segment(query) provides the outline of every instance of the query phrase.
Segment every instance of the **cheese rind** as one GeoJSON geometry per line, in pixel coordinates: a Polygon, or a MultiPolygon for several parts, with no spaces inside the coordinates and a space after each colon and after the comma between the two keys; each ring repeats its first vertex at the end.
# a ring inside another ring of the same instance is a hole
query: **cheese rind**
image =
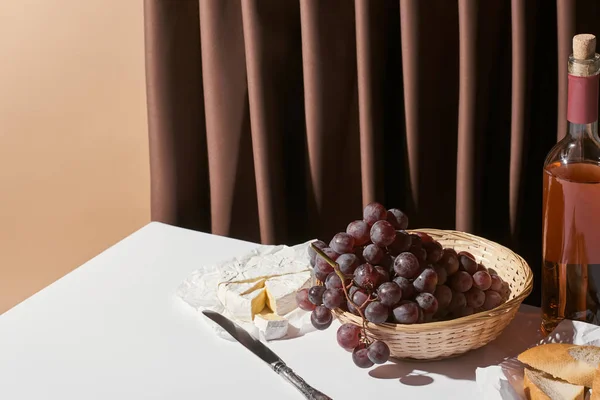
{"type": "Polygon", "coordinates": [[[283,338],[287,333],[289,324],[286,319],[273,313],[267,307],[263,311],[255,316],[254,323],[262,333],[266,341],[267,340],[271,340],[283,338]]]}
{"type": "Polygon", "coordinates": [[[219,284],[237,282],[252,282],[263,278],[267,278],[306,271],[310,271],[310,267],[308,261],[304,259],[297,259],[296,250],[287,246],[274,246],[269,253],[250,256],[248,259],[237,261],[230,264],[220,271],[219,284]]]}
{"type": "Polygon", "coordinates": [[[276,314],[283,316],[294,310],[297,306],[296,299],[296,295],[297,291],[310,286],[311,282],[311,271],[280,276],[271,278],[265,281],[265,285],[267,300],[267,306],[276,314]]]}

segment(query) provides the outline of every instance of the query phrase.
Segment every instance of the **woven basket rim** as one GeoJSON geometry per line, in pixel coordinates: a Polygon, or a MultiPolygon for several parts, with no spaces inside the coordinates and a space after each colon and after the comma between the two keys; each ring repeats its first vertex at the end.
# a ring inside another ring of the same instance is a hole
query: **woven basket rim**
{"type": "MultiPolygon", "coordinates": [[[[531,292],[533,288],[533,273],[528,263],[519,255],[507,247],[500,244],[476,235],[466,232],[454,230],[447,230],[431,228],[408,229],[407,232],[441,233],[448,234],[458,234],[469,237],[478,241],[486,243],[494,247],[499,248],[508,253],[520,262],[525,268],[525,283],[522,290],[518,295],[493,309],[450,320],[428,322],[408,325],[388,323],[375,324],[367,322],[366,327],[371,329],[376,328],[386,328],[409,333],[421,333],[433,331],[437,331],[444,328],[459,327],[465,325],[471,325],[473,322],[490,319],[498,315],[506,313],[519,306],[523,301],[531,292]]],[[[342,310],[338,308],[333,311],[338,315],[344,315],[347,319],[356,320],[358,324],[362,324],[362,319],[354,314],[342,310]]]]}

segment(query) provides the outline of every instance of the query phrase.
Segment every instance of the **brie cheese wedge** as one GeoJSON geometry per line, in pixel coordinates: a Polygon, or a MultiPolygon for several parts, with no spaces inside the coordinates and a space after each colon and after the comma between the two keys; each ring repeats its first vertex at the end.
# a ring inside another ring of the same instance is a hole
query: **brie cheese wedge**
{"type": "Polygon", "coordinates": [[[267,279],[265,283],[266,295],[266,302],[268,307],[276,314],[282,316],[287,314],[292,311],[297,307],[296,298],[296,292],[302,289],[310,287],[311,283],[311,271],[297,273],[279,276],[267,279]]]}
{"type": "Polygon", "coordinates": [[[229,283],[219,285],[217,296],[225,308],[231,313],[233,317],[243,321],[252,321],[255,315],[259,313],[264,309],[266,302],[266,292],[264,288],[265,279],[260,279],[253,282],[229,283]]]}
{"type": "Polygon", "coordinates": [[[263,311],[255,316],[254,323],[263,334],[265,340],[270,340],[279,339],[285,336],[288,330],[288,320],[274,313],[266,307],[263,311]]]}

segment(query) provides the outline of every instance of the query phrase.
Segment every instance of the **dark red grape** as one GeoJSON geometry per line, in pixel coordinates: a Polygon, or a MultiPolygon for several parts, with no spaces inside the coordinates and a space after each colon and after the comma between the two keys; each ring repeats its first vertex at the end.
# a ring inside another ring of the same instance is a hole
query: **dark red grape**
{"type": "Polygon", "coordinates": [[[407,229],[409,220],[407,216],[400,210],[396,208],[393,208],[387,211],[386,216],[387,221],[391,223],[397,230],[403,230],[407,229]]]}
{"type": "Polygon", "coordinates": [[[392,244],[396,236],[396,231],[390,223],[386,221],[377,221],[372,225],[370,232],[370,238],[372,243],[377,245],[381,247],[385,247],[392,244]]]}
{"type": "Polygon", "coordinates": [[[501,296],[498,292],[491,290],[487,290],[485,293],[485,300],[482,306],[484,310],[491,310],[497,307],[502,304],[503,301],[501,296]]]}
{"type": "Polygon", "coordinates": [[[434,293],[435,289],[437,285],[438,279],[437,275],[434,269],[430,268],[426,268],[426,269],[422,271],[420,275],[414,280],[413,285],[418,292],[434,293]]]}
{"type": "Polygon", "coordinates": [[[358,258],[355,254],[351,253],[341,254],[336,260],[336,264],[337,263],[341,272],[345,275],[353,275],[354,271],[359,264],[358,258]]]}
{"type": "Polygon", "coordinates": [[[472,253],[471,253],[467,251],[461,251],[457,254],[460,256],[460,255],[464,255],[474,260],[475,260],[475,258],[472,253]]]}
{"type": "Polygon", "coordinates": [[[348,225],[346,229],[346,233],[353,237],[355,246],[360,246],[364,245],[369,242],[370,238],[370,227],[365,221],[361,220],[357,220],[352,222],[348,225]]]}
{"type": "MultiPolygon", "coordinates": [[[[317,254],[313,248],[309,245],[307,250],[310,260],[312,266],[316,265],[315,264],[315,258],[317,254]]],[[[320,240],[317,240],[311,243],[311,244],[320,249],[323,249],[327,247],[326,243],[320,240]]]]}
{"type": "Polygon", "coordinates": [[[472,307],[466,306],[467,307],[462,307],[454,311],[453,314],[458,318],[466,316],[471,315],[474,313],[474,309],[472,307]]]}
{"type": "Polygon", "coordinates": [[[377,264],[380,262],[385,254],[384,250],[378,246],[374,244],[370,244],[364,248],[363,252],[363,256],[364,258],[368,263],[377,264]]]}
{"type": "Polygon", "coordinates": [[[323,305],[329,309],[334,309],[341,306],[345,300],[345,296],[342,289],[328,289],[324,291],[322,297],[323,301],[323,305]]]}
{"type": "Polygon", "coordinates": [[[388,346],[384,342],[380,341],[375,341],[369,345],[367,351],[368,357],[373,363],[378,364],[383,364],[387,362],[390,356],[390,350],[388,346]]]}
{"type": "Polygon", "coordinates": [[[353,349],[357,347],[360,342],[361,332],[361,328],[355,324],[345,323],[340,326],[337,331],[337,341],[340,346],[341,347],[348,351],[352,351],[353,349]]]}
{"type": "Polygon", "coordinates": [[[498,275],[491,275],[491,284],[490,289],[497,292],[501,292],[502,291],[502,287],[503,281],[498,275]]]}
{"type": "Polygon", "coordinates": [[[437,283],[438,285],[442,285],[446,283],[447,279],[447,272],[445,268],[440,266],[435,266],[434,269],[435,270],[438,277],[438,281],[437,283]]]}
{"type": "Polygon", "coordinates": [[[352,356],[353,361],[358,367],[363,368],[370,368],[375,364],[368,358],[368,350],[364,343],[360,343],[354,350],[352,356]]]}
{"type": "Polygon", "coordinates": [[[297,290],[296,297],[296,302],[299,308],[305,311],[312,311],[317,307],[309,300],[308,295],[308,290],[309,289],[305,288],[298,291],[297,290]]]}
{"type": "Polygon", "coordinates": [[[416,294],[416,291],[412,283],[409,279],[402,277],[397,277],[392,281],[394,282],[399,286],[402,292],[402,296],[401,300],[409,300],[413,298],[416,294]]]}
{"type": "Polygon", "coordinates": [[[322,300],[323,294],[326,289],[324,286],[312,286],[308,291],[308,298],[310,302],[318,306],[322,304],[322,300]]]}
{"type": "Polygon", "coordinates": [[[350,235],[344,232],[335,234],[330,242],[329,247],[339,254],[349,253],[353,251],[354,245],[354,238],[350,235]]]}
{"type": "Polygon", "coordinates": [[[386,321],[388,317],[389,311],[388,307],[384,305],[378,301],[373,301],[366,306],[365,313],[365,317],[368,321],[376,324],[380,324],[386,321]]]}
{"type": "Polygon", "coordinates": [[[443,249],[440,243],[436,241],[431,242],[427,242],[423,243],[423,247],[426,251],[427,255],[426,260],[429,263],[435,263],[439,261],[442,257],[443,253],[443,249]]]}
{"type": "Polygon", "coordinates": [[[447,309],[452,299],[452,291],[449,287],[445,285],[440,285],[442,286],[437,286],[434,295],[436,298],[438,302],[438,309],[447,309]]]}
{"type": "Polygon", "coordinates": [[[422,247],[419,248],[411,247],[410,252],[416,256],[422,266],[424,267],[428,264],[426,262],[427,254],[426,250],[422,247]]]}
{"type": "Polygon", "coordinates": [[[465,295],[467,306],[475,309],[481,307],[484,303],[486,297],[484,292],[476,287],[472,287],[469,291],[465,292],[465,295]]]}
{"type": "Polygon", "coordinates": [[[438,309],[438,302],[436,298],[433,294],[429,293],[420,293],[415,299],[417,303],[424,313],[429,314],[434,314],[438,309]]]}
{"type": "Polygon", "coordinates": [[[381,303],[389,307],[396,305],[402,298],[402,291],[398,284],[394,282],[384,282],[377,290],[377,294],[379,299],[381,303]]]}
{"type": "Polygon", "coordinates": [[[328,276],[334,271],[332,267],[328,265],[322,265],[324,264],[315,266],[314,270],[314,274],[317,279],[322,282],[325,281],[328,276]]]}
{"type": "Polygon", "coordinates": [[[377,286],[379,278],[379,274],[375,268],[369,263],[366,263],[361,265],[355,270],[354,275],[354,281],[356,284],[358,286],[365,289],[373,289],[377,286]]]}
{"type": "Polygon", "coordinates": [[[432,237],[428,234],[427,233],[418,231],[419,232],[414,232],[414,236],[415,235],[419,237],[421,241],[421,244],[430,243],[434,241],[432,237]]]}
{"type": "Polygon", "coordinates": [[[389,274],[385,268],[381,266],[375,266],[375,268],[378,274],[378,279],[376,287],[378,287],[382,284],[390,281],[390,277],[389,274]]]}
{"type": "Polygon", "coordinates": [[[394,262],[394,270],[397,275],[409,279],[411,279],[418,275],[421,268],[419,261],[415,255],[411,253],[407,252],[403,252],[397,256],[394,262]]]}
{"type": "Polygon", "coordinates": [[[387,216],[387,211],[384,206],[376,202],[372,202],[365,207],[363,211],[363,219],[370,227],[376,222],[380,220],[386,220],[387,216]]]}
{"type": "Polygon", "coordinates": [[[458,271],[459,267],[458,257],[456,252],[450,248],[445,248],[443,251],[442,258],[438,261],[438,265],[442,266],[447,270],[448,276],[452,275],[458,271]]]}
{"type": "Polygon", "coordinates": [[[470,253],[464,252],[460,252],[458,257],[459,261],[460,270],[465,271],[472,275],[477,271],[478,265],[474,258],[470,258],[470,253]]]}
{"type": "MultiPolygon", "coordinates": [[[[321,268],[319,269],[326,270],[328,266],[332,270],[328,272],[331,272],[333,269],[329,263],[322,257],[318,254],[317,255],[315,259],[315,268],[321,268]]],[[[332,249],[328,247],[322,249],[323,253],[329,258],[333,261],[335,261],[339,256],[339,254],[332,249]]]]}
{"type": "Polygon", "coordinates": [[[336,272],[331,272],[327,277],[325,281],[325,287],[328,289],[341,289],[343,285],[341,280],[337,274],[336,272]]]}
{"type": "Polygon", "coordinates": [[[406,301],[395,307],[393,310],[394,319],[401,324],[413,324],[419,321],[419,308],[417,304],[413,302],[406,301]]]}
{"type": "Polygon", "coordinates": [[[453,311],[466,306],[466,298],[464,294],[460,292],[452,291],[452,297],[450,303],[447,308],[449,311],[453,311]]]}
{"type": "Polygon", "coordinates": [[[477,271],[486,271],[487,273],[487,268],[481,263],[479,263],[478,266],[477,271]]]}
{"type": "Polygon", "coordinates": [[[467,291],[471,288],[473,284],[473,280],[470,274],[465,271],[459,271],[453,275],[449,279],[449,285],[454,291],[463,292],[463,293],[467,291]]]}
{"type": "Polygon", "coordinates": [[[324,330],[328,328],[331,324],[333,319],[331,311],[327,308],[323,306],[317,306],[311,314],[311,322],[314,327],[319,330],[324,330]]]}
{"type": "Polygon", "coordinates": [[[473,276],[473,285],[479,289],[484,291],[490,288],[492,283],[492,280],[490,274],[485,271],[477,271],[473,276]]]}
{"type": "Polygon", "coordinates": [[[387,247],[389,253],[395,256],[403,252],[408,251],[411,245],[411,238],[409,234],[404,231],[398,230],[395,237],[394,242],[387,247]]]}
{"type": "Polygon", "coordinates": [[[352,300],[360,309],[362,312],[366,308],[366,304],[365,303],[369,298],[369,297],[365,292],[361,290],[358,290],[354,292],[354,293],[351,297],[352,300]]]}

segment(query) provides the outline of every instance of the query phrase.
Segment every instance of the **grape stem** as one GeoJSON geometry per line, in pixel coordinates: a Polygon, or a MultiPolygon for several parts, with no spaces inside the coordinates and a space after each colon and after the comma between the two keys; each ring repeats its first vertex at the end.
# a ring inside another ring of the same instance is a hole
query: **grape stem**
{"type": "Polygon", "coordinates": [[[345,284],[344,283],[347,278],[341,271],[338,264],[327,256],[322,250],[311,243],[310,245],[312,249],[328,263],[334,270],[334,271],[341,280],[342,284],[342,288],[345,296],[347,300],[357,311],[362,319],[362,335],[365,340],[366,345],[370,343],[367,333],[366,329],[366,325],[367,321],[361,309],[361,307],[365,307],[368,302],[373,301],[370,294],[368,297],[363,303],[360,307],[350,298],[345,284]]]}

